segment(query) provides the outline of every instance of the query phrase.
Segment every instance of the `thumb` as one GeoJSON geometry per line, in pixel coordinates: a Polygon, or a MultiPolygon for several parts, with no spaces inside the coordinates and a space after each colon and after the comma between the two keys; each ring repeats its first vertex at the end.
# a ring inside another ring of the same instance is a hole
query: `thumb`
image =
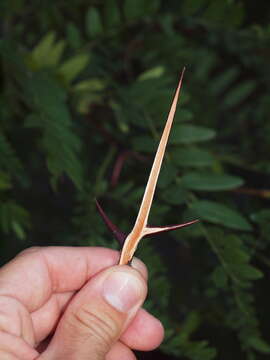
{"type": "Polygon", "coordinates": [[[147,291],[146,282],[138,271],[128,266],[114,266],[99,273],[88,282],[77,294],[69,305],[59,323],[53,338],[49,346],[39,359],[64,359],[69,360],[78,359],[82,360],[87,359],[98,360],[105,359],[105,356],[132,320],[145,299],[147,291]]]}

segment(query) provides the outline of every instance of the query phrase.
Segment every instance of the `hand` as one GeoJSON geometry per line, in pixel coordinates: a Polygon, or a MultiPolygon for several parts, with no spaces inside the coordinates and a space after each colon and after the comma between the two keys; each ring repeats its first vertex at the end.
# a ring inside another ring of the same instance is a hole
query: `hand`
{"type": "Polygon", "coordinates": [[[140,308],[146,296],[147,288],[146,284],[147,272],[143,263],[138,260],[134,259],[132,268],[128,266],[113,266],[117,261],[119,253],[110,249],[91,247],[82,248],[62,247],[49,247],[45,248],[31,248],[22,252],[10,262],[0,269],[0,360],[90,360],[134,360],[135,356],[130,349],[145,350],[151,350],[159,345],[163,337],[163,329],[160,322],[144,310],[140,308]]]}

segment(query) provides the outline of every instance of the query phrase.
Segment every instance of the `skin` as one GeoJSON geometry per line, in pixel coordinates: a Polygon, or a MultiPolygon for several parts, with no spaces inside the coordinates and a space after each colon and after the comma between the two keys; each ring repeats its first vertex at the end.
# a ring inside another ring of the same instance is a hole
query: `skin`
{"type": "MultiPolygon", "coordinates": [[[[67,247],[49,247],[45,248],[31,248],[24,251],[0,269],[0,358],[4,360],[31,360],[62,359],[56,355],[58,347],[62,348],[65,340],[62,329],[69,325],[70,313],[81,306],[85,295],[94,282],[103,272],[110,271],[111,267],[117,263],[119,256],[118,252],[110,249],[94,247],[77,248],[67,247]]],[[[92,354],[91,359],[98,359],[115,360],[119,359],[132,360],[136,359],[131,349],[146,351],[153,349],[160,345],[163,338],[163,328],[160,322],[145,310],[141,308],[129,319],[125,319],[126,323],[109,344],[107,355],[92,354]]],[[[134,259],[132,264],[134,269],[125,266],[125,271],[131,272],[146,284],[147,278],[147,269],[141,261],[134,259]]],[[[67,345],[75,349],[80,340],[75,330],[67,345]]],[[[65,356],[65,358],[72,359],[77,357],[65,356]]],[[[78,351],[84,346],[83,340],[78,351]]],[[[88,301],[91,307],[91,297],[88,301]]],[[[91,358],[87,356],[79,359],[91,358]]],[[[117,271],[119,266],[114,266],[117,271]]]]}

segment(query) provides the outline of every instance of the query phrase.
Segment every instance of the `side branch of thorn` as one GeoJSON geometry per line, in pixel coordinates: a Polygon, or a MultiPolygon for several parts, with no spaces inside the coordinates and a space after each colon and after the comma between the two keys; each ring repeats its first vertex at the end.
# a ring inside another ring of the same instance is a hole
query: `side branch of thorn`
{"type": "Polygon", "coordinates": [[[102,218],[104,222],[108,228],[112,233],[121,246],[123,245],[125,240],[127,236],[122,232],[121,232],[117,226],[112,223],[112,222],[108,217],[97,200],[96,198],[95,200],[97,209],[102,218]]]}

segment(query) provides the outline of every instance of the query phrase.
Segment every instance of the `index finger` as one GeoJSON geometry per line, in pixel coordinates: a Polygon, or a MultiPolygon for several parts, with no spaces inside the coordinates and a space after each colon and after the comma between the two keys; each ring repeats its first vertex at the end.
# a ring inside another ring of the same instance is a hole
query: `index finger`
{"type": "MultiPolygon", "coordinates": [[[[46,247],[42,248],[31,248],[26,250],[21,253],[10,262],[0,269],[0,296],[3,295],[15,298],[25,305],[29,312],[39,309],[50,297],[54,293],[58,293],[74,291],[79,289],[94,275],[103,269],[116,264],[119,257],[119,252],[114,250],[100,247],[46,247]]],[[[143,265],[138,266],[143,268],[143,265]]]]}

